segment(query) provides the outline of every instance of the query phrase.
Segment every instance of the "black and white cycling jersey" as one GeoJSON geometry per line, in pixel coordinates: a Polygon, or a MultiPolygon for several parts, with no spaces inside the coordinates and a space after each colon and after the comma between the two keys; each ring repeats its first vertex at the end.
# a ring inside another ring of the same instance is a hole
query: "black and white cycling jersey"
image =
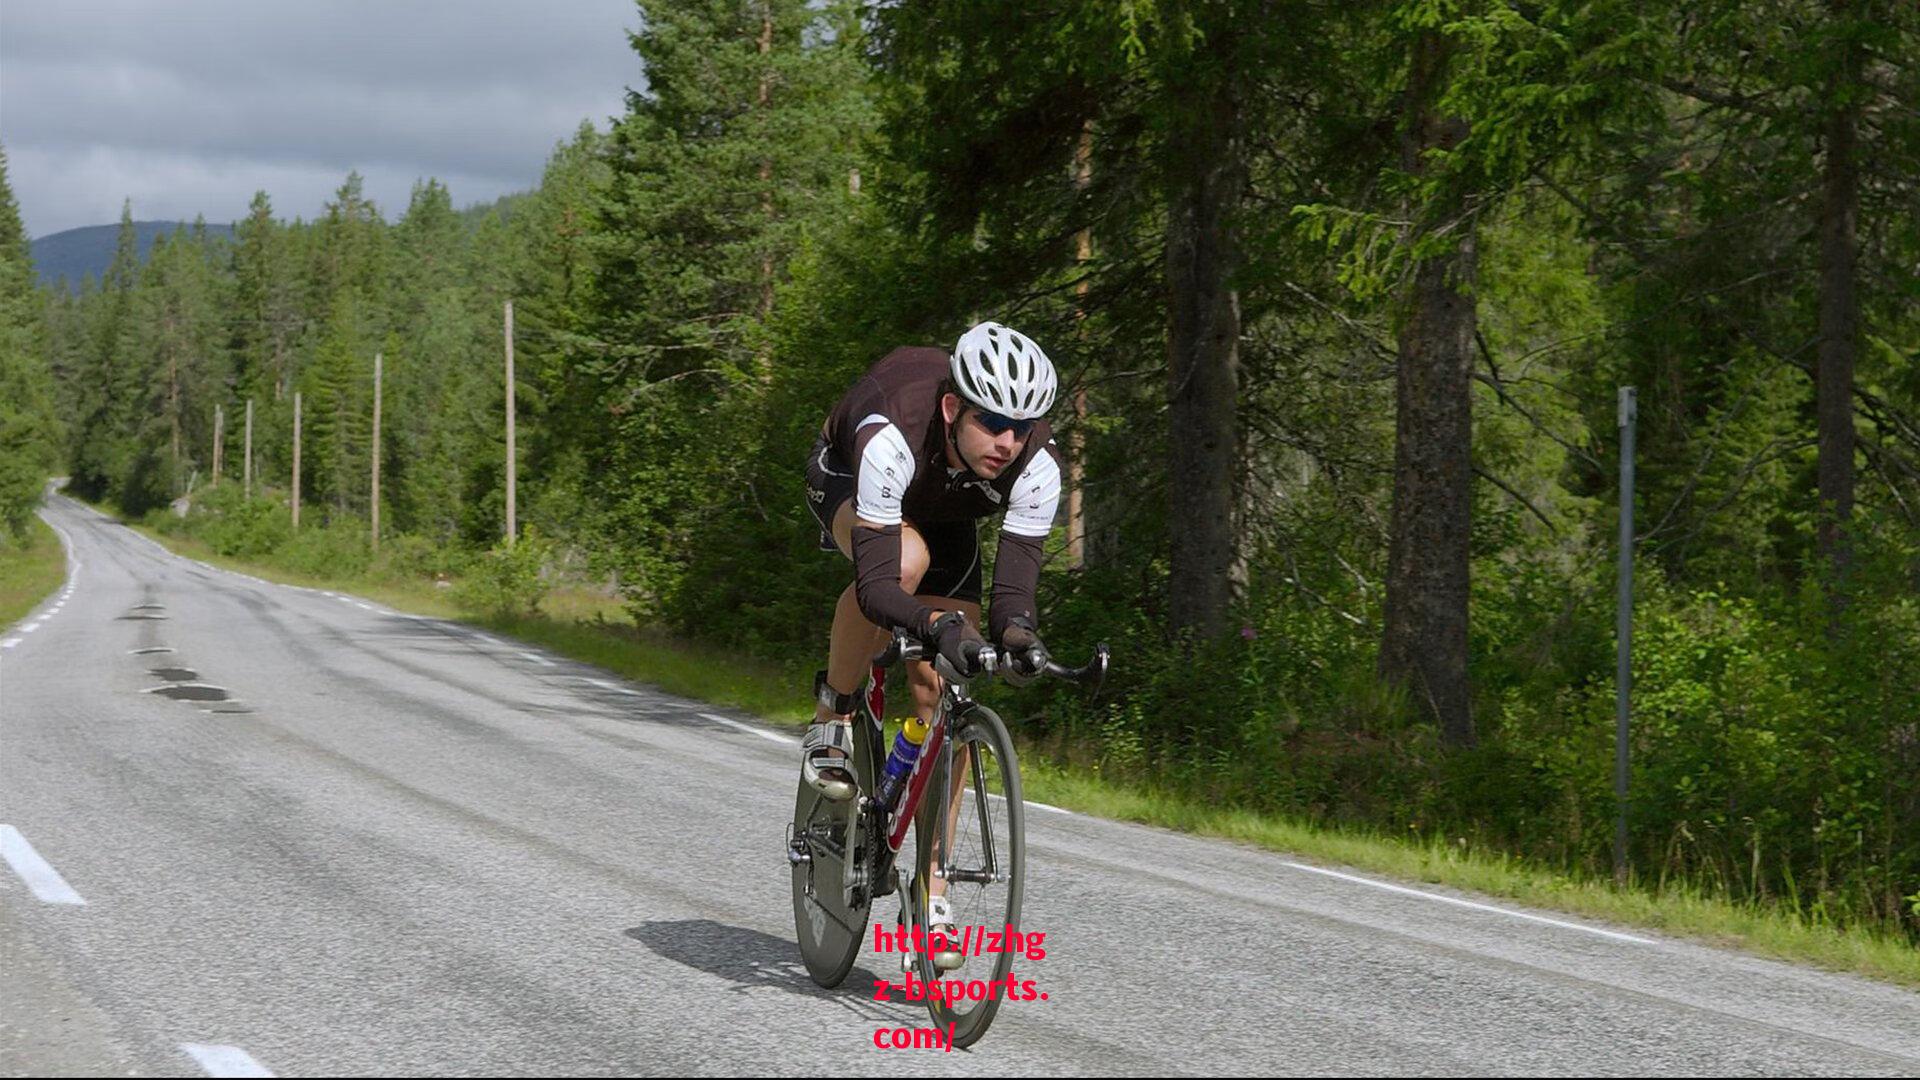
{"type": "MultiPolygon", "coordinates": [[[[1014,615],[1034,620],[1034,596],[1045,538],[1051,530],[1061,494],[1062,474],[1059,451],[1044,420],[1034,426],[1019,456],[993,481],[947,464],[945,420],[939,402],[949,368],[947,354],[940,349],[907,347],[894,350],[856,382],[830,412],[823,435],[825,457],[817,464],[825,478],[849,477],[856,518],[889,531],[907,522],[924,531],[949,523],[970,523],[995,514],[1004,514],[991,608],[991,631],[995,639],[1014,615]]],[[[898,540],[891,545],[856,545],[856,579],[862,611],[878,625],[918,626],[927,609],[899,589],[898,540]]],[[[829,497],[823,490],[812,497],[825,528],[846,496],[829,497]]]]}

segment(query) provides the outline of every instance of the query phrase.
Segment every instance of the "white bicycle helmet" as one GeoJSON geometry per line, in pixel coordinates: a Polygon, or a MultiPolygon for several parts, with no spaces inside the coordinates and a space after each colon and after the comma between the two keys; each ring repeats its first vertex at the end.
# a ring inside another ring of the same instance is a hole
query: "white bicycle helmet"
{"type": "Polygon", "coordinates": [[[963,397],[979,408],[1017,420],[1037,419],[1047,413],[1055,399],[1057,384],[1053,364],[1035,342],[1016,331],[990,321],[973,326],[959,340],[950,359],[951,373],[963,397]]]}

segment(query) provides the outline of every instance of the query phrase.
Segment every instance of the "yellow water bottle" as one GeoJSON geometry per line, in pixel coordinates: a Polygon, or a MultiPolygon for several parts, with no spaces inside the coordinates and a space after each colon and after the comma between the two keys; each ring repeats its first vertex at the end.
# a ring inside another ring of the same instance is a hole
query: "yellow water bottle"
{"type": "Polygon", "coordinates": [[[893,748],[885,764],[878,794],[881,804],[890,811],[895,809],[899,798],[905,787],[905,781],[911,773],[929,729],[926,721],[915,714],[902,719],[902,730],[897,734],[893,748]]]}

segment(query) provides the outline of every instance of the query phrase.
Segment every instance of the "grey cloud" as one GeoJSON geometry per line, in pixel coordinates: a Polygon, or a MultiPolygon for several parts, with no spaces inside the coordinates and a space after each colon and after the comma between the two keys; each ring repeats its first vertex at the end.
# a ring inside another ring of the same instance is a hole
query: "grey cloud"
{"type": "Polygon", "coordinates": [[[173,216],[161,207],[194,206],[211,220],[226,220],[258,187],[268,190],[282,214],[312,216],[321,208],[312,191],[322,176],[329,194],[349,168],[359,168],[391,214],[401,207],[413,178],[432,175],[447,181],[459,202],[487,199],[534,183],[551,148],[585,119],[601,123],[621,110],[624,89],[643,80],[624,33],[638,21],[630,0],[585,0],[551,6],[459,3],[338,4],[252,3],[37,5],[0,8],[0,138],[8,149],[16,195],[33,235],[117,218],[121,196],[131,196],[141,217],[173,216]],[[101,185],[116,180],[129,188],[106,195],[101,185]]]}

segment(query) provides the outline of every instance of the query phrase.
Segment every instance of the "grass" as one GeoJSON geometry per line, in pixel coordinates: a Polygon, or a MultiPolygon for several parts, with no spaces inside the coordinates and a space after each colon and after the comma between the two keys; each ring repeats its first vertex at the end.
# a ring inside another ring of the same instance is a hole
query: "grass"
{"type": "MultiPolygon", "coordinates": [[[[1731,902],[1691,884],[1655,889],[1569,875],[1500,853],[1251,813],[1097,776],[1087,769],[1059,766],[1032,752],[1023,754],[1022,776],[1028,798],[1088,814],[1223,839],[1388,876],[1505,898],[1529,906],[1644,928],[1920,988],[1920,951],[1895,935],[1865,927],[1840,927],[1773,905],[1731,902]]],[[[318,580],[263,565],[219,557],[197,540],[155,534],[140,530],[182,554],[265,578],[319,587],[347,589],[401,610],[470,622],[687,697],[738,708],[782,724],[799,725],[812,713],[802,664],[788,671],[715,646],[687,642],[635,624],[617,600],[583,587],[553,590],[535,615],[501,619],[463,610],[442,589],[423,582],[372,579],[318,580]]]]}
{"type": "Polygon", "coordinates": [[[26,543],[22,545],[9,534],[0,538],[0,628],[11,626],[31,611],[64,581],[66,574],[66,556],[59,539],[50,527],[36,516],[30,519],[26,543]]]}

